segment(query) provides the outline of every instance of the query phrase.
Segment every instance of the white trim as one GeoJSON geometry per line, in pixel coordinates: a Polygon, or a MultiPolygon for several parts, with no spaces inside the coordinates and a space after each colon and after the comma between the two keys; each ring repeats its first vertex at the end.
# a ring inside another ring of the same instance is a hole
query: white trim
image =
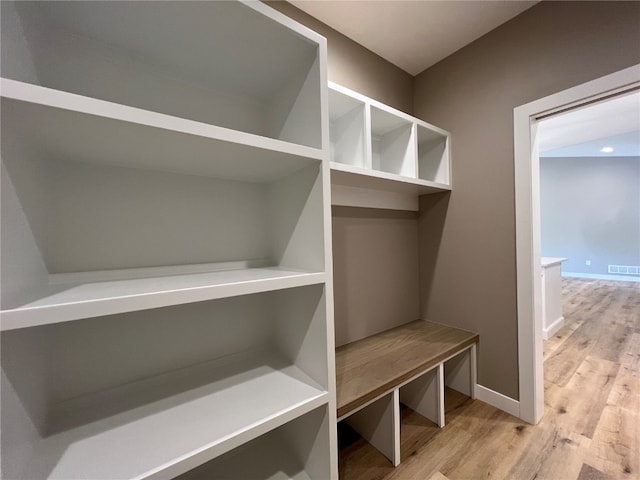
{"type": "Polygon", "coordinates": [[[482,401],[498,409],[517,417],[520,417],[520,402],[512,398],[490,389],[477,383],[475,389],[477,399],[482,401]]]}
{"type": "Polygon", "coordinates": [[[563,316],[558,317],[553,323],[546,328],[543,329],[543,339],[546,340],[553,336],[557,331],[561,329],[564,325],[565,320],[563,316]]]}
{"type": "Polygon", "coordinates": [[[536,149],[537,117],[569,108],[632,88],[640,88],[640,64],[514,108],[514,159],[516,215],[516,247],[519,387],[520,418],[532,424],[538,423],[544,412],[544,390],[542,344],[542,324],[540,246],[539,158],[536,149]]]}
{"type": "Polygon", "coordinates": [[[474,343],[471,348],[470,354],[471,368],[471,397],[473,400],[477,399],[478,392],[477,391],[477,343],[474,343]]]}
{"type": "Polygon", "coordinates": [[[619,281],[636,282],[640,282],[640,276],[626,275],[602,274],[596,274],[573,272],[562,272],[563,277],[577,278],[594,279],[608,280],[619,281]]]}

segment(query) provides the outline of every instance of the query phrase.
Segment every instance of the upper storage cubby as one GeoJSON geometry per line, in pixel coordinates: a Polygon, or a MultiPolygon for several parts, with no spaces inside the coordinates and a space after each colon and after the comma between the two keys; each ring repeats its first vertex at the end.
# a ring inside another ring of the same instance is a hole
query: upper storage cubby
{"type": "Polygon", "coordinates": [[[447,134],[420,124],[417,125],[418,154],[418,175],[420,179],[442,184],[449,184],[449,138],[447,134]]]}
{"type": "Polygon", "coordinates": [[[414,178],[416,170],[415,157],[415,148],[413,134],[413,123],[407,120],[382,109],[372,106],[371,111],[372,161],[372,169],[406,177],[414,178]]]}
{"type": "Polygon", "coordinates": [[[371,166],[366,162],[370,159],[367,150],[367,139],[365,121],[365,103],[354,98],[332,89],[329,94],[330,135],[331,149],[331,161],[342,164],[363,168],[371,166]]]}
{"type": "Polygon", "coordinates": [[[218,126],[315,148],[322,148],[319,46],[298,32],[277,22],[266,22],[258,7],[237,2],[216,1],[190,2],[101,1],[93,2],[8,2],[2,1],[2,76],[10,79],[218,126]]]}
{"type": "Polygon", "coordinates": [[[418,195],[451,190],[450,171],[450,133],[344,87],[329,82],[329,114],[331,122],[330,139],[332,150],[331,162],[332,201],[333,205],[410,210],[418,210],[418,195]]]}

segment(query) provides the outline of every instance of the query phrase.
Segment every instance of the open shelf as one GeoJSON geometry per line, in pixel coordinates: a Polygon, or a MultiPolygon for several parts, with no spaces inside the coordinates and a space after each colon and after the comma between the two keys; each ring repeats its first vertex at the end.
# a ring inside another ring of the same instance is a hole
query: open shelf
{"type": "MultiPolygon", "coordinates": [[[[17,478],[85,479],[170,478],[191,469],[316,408],[329,405],[329,377],[327,353],[317,347],[327,342],[325,286],[321,284],[92,318],[79,322],[65,322],[2,332],[3,372],[3,405],[21,404],[13,409],[14,421],[27,417],[35,430],[32,450],[17,478]]],[[[12,434],[12,423],[7,423],[2,433],[12,434]]],[[[322,461],[329,466],[329,455],[322,461]]]]}
{"type": "Polygon", "coordinates": [[[3,139],[9,136],[28,136],[32,147],[57,158],[70,158],[89,163],[257,182],[271,182],[323,158],[320,150],[310,148],[157,113],[10,80],[1,79],[3,139]]]}
{"type": "MultiPolygon", "coordinates": [[[[126,120],[129,108],[16,82],[4,82],[10,87],[2,99],[2,155],[3,247],[13,253],[2,257],[2,328],[17,328],[94,316],[296,286],[324,281],[313,273],[324,272],[323,201],[321,159],[224,140],[187,132],[194,122],[142,111],[126,120]],[[274,267],[267,270],[245,269],[239,272],[185,274],[198,264],[226,265],[230,263],[274,267]],[[126,280],[104,282],[101,271],[126,270],[126,280]],[[66,286],[51,283],[52,276],[67,275],[66,286]],[[158,270],[150,276],[139,271],[150,268],[158,270]],[[44,96],[48,103],[32,103],[44,96]]],[[[284,144],[287,151],[312,149],[256,137],[262,144],[284,144]]]]}
{"type": "Polygon", "coordinates": [[[327,437],[330,428],[325,407],[321,407],[226,454],[176,478],[176,480],[209,480],[214,479],[237,480],[323,480],[331,477],[326,467],[327,463],[321,456],[327,454],[322,447],[322,441],[309,442],[306,437],[315,437],[321,440],[327,437]],[[249,457],[253,461],[246,461],[249,457]]]}
{"type": "Polygon", "coordinates": [[[258,357],[235,361],[217,368],[207,365],[145,381],[144,385],[132,384],[92,397],[81,407],[75,401],[74,412],[102,410],[105,395],[111,400],[120,397],[130,401],[140,395],[147,395],[152,392],[161,397],[177,388],[183,391],[133,409],[55,434],[44,439],[35,446],[31,465],[24,478],[73,479],[114,479],[167,477],[182,473],[296,417],[326,403],[328,394],[315,385],[300,370],[277,359],[258,357]]]}
{"type": "Polygon", "coordinates": [[[418,148],[418,176],[420,179],[445,185],[450,183],[449,148],[449,139],[446,133],[434,127],[427,128],[424,124],[417,124],[418,148]]]}
{"type": "Polygon", "coordinates": [[[1,311],[0,329],[7,330],[68,321],[96,316],[203,301],[301,286],[325,283],[325,273],[289,271],[277,268],[253,268],[249,269],[144,278],[139,278],[66,285],[48,285],[53,289],[62,289],[62,291],[48,295],[14,309],[1,311]]]}
{"type": "Polygon", "coordinates": [[[286,23],[271,12],[269,21],[265,21],[263,13],[269,8],[256,2],[244,4],[239,2],[2,2],[2,76],[12,79],[241,131],[321,149],[320,48],[312,33],[290,22],[286,23]]]}
{"type": "Polygon", "coordinates": [[[371,106],[371,115],[372,155],[372,169],[411,178],[416,178],[415,143],[412,122],[376,107],[371,106]]]}
{"type": "Polygon", "coordinates": [[[329,82],[329,115],[331,120],[330,139],[332,148],[331,177],[333,205],[372,208],[379,208],[417,211],[419,207],[418,195],[446,192],[451,190],[449,133],[443,130],[344,87],[329,82]]]}
{"type": "Polygon", "coordinates": [[[331,151],[331,161],[340,164],[344,164],[363,168],[371,166],[367,149],[366,120],[365,103],[335,90],[330,90],[329,96],[330,129],[331,151]]]}

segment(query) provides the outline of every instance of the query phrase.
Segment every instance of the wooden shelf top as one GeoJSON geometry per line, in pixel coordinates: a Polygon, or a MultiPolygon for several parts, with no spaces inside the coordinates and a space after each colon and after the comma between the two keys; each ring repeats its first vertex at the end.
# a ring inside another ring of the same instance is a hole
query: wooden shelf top
{"type": "Polygon", "coordinates": [[[414,376],[431,368],[458,352],[478,341],[478,334],[459,329],[422,320],[417,320],[412,322],[337,348],[336,353],[337,393],[337,414],[339,418],[400,385],[414,376]]]}

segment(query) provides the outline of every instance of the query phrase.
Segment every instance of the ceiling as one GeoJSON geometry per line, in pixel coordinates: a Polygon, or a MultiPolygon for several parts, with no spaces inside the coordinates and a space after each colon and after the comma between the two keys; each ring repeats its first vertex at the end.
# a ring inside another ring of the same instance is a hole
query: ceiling
{"type": "Polygon", "coordinates": [[[547,157],[598,157],[621,156],[640,156],[640,92],[624,95],[595,104],[573,110],[563,114],[551,117],[540,122],[538,133],[538,141],[540,156],[547,157]],[[612,151],[600,151],[605,147],[610,147],[612,151]]]}
{"type": "Polygon", "coordinates": [[[426,0],[416,1],[394,0],[289,0],[292,4],[412,75],[417,74],[504,23],[534,5],[538,1],[482,1],[438,1],[426,0]]]}

